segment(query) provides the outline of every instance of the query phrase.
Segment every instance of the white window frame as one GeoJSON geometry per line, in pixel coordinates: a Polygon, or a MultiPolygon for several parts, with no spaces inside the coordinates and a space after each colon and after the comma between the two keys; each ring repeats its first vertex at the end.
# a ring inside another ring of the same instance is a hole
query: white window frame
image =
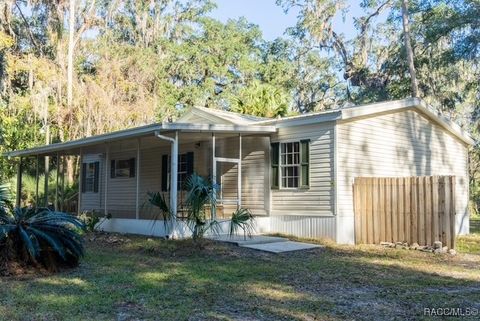
{"type": "Polygon", "coordinates": [[[301,165],[300,156],[301,158],[300,149],[300,141],[289,141],[285,142],[279,142],[279,174],[279,189],[288,189],[295,190],[300,189],[301,177],[301,165]],[[284,184],[284,168],[297,168],[297,176],[286,176],[287,181],[287,185],[288,185],[288,179],[292,178],[297,180],[296,186],[286,186],[284,184]],[[288,164],[283,161],[285,155],[285,159],[288,159],[288,155],[292,155],[292,163],[288,164]],[[292,145],[292,152],[287,152],[283,150],[287,150],[286,146],[290,144],[292,145]],[[295,164],[295,154],[297,157],[297,161],[295,164]],[[295,151],[295,143],[297,146],[297,151],[295,151]]]}

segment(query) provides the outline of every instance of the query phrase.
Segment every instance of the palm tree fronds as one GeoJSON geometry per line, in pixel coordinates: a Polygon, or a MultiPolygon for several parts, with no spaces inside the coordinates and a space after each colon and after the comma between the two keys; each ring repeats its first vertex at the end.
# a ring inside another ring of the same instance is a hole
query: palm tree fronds
{"type": "Polygon", "coordinates": [[[247,209],[243,208],[238,208],[232,215],[230,222],[229,234],[231,238],[234,235],[238,234],[239,230],[243,230],[244,238],[249,237],[255,232],[255,223],[253,214],[247,209]]]}

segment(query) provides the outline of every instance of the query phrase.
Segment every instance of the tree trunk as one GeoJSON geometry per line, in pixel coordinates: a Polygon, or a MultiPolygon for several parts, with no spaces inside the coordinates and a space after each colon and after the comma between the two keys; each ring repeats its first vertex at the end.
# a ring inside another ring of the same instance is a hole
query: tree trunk
{"type": "Polygon", "coordinates": [[[72,113],[73,97],[73,62],[74,48],[75,26],[75,0],[69,0],[69,37],[67,59],[67,105],[69,110],[70,118],[72,113]]]}
{"type": "Polygon", "coordinates": [[[74,183],[75,179],[75,157],[73,156],[68,156],[66,157],[67,169],[66,167],[67,175],[67,185],[70,186],[74,183]]]}
{"type": "Polygon", "coordinates": [[[402,17],[404,36],[404,43],[406,52],[409,71],[411,78],[411,85],[412,97],[418,97],[418,86],[415,69],[414,62],[414,55],[411,43],[409,26],[408,7],[407,0],[402,0],[402,17]]]}

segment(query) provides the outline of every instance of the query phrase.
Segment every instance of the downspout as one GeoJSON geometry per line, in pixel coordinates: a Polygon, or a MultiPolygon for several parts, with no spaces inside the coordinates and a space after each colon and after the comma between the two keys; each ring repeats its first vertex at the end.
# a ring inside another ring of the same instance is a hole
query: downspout
{"type": "Polygon", "coordinates": [[[171,171],[170,180],[170,209],[172,217],[171,218],[171,224],[172,228],[171,233],[168,234],[166,230],[165,233],[168,238],[173,238],[176,234],[176,226],[177,204],[177,199],[178,161],[178,131],[175,132],[175,138],[170,137],[161,135],[159,131],[155,131],[155,136],[160,139],[168,141],[171,143],[171,162],[170,167],[171,171]]]}

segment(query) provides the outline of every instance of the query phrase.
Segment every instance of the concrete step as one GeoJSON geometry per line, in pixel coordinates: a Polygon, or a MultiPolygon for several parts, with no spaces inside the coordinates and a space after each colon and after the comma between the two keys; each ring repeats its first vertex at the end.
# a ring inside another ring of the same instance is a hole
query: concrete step
{"type": "Polygon", "coordinates": [[[310,249],[324,247],[320,245],[307,243],[298,242],[290,241],[284,242],[265,243],[261,244],[244,244],[239,246],[243,247],[263,251],[273,253],[279,253],[295,251],[304,250],[308,250],[310,249]]]}
{"type": "Polygon", "coordinates": [[[230,237],[229,235],[219,235],[213,236],[206,237],[213,240],[235,244],[239,246],[257,244],[280,243],[290,241],[286,238],[280,237],[267,236],[259,235],[255,235],[250,238],[247,236],[245,239],[243,235],[235,235],[230,237]]]}

